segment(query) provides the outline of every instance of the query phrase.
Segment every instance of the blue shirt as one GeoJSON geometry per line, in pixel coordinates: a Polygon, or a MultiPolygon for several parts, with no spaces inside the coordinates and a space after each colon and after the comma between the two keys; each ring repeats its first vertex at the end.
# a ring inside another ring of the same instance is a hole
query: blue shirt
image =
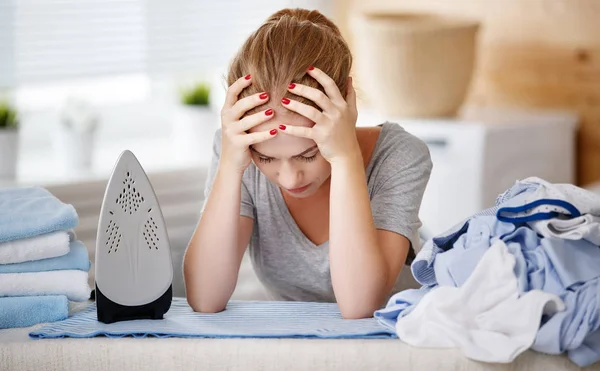
{"type": "MultiPolygon", "coordinates": [[[[406,290],[395,295],[390,299],[386,308],[376,312],[374,316],[387,326],[393,326],[397,318],[407,315],[425,294],[439,285],[458,287],[465,282],[479,262],[482,256],[493,243],[499,239],[503,240],[516,259],[514,271],[518,281],[519,291],[523,293],[532,290],[540,290],[558,295],[564,301],[566,309],[548,318],[543,318],[532,349],[549,354],[559,354],[567,351],[571,360],[581,367],[600,361],[600,247],[586,240],[569,240],[552,237],[545,238],[539,235],[526,224],[517,220],[501,221],[496,215],[509,200],[514,207],[517,196],[536,189],[530,185],[513,187],[499,197],[495,207],[483,211],[452,228],[449,232],[428,241],[411,266],[415,278],[425,286],[420,290],[406,290]]],[[[540,202],[526,204],[523,208],[538,206],[540,202]]]]}

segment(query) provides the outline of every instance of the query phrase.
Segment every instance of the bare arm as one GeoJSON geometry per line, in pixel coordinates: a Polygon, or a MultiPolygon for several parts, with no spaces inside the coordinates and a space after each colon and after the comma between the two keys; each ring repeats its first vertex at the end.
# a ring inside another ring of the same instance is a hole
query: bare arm
{"type": "Polygon", "coordinates": [[[371,317],[374,311],[379,308],[392,287],[406,258],[409,244],[407,239],[396,233],[376,230],[371,208],[363,160],[356,135],[355,124],[357,115],[356,98],[352,84],[352,79],[348,79],[346,99],[343,98],[335,82],[318,68],[312,68],[307,72],[323,86],[325,94],[318,90],[301,84],[292,84],[287,88],[293,93],[310,99],[322,108],[322,112],[305,104],[292,100],[281,104],[292,111],[297,112],[316,123],[313,128],[290,126],[284,129],[288,134],[315,140],[322,155],[331,165],[329,256],[332,284],[337,303],[344,318],[358,318],[371,317]]]}
{"type": "Polygon", "coordinates": [[[350,158],[346,161],[342,161],[332,164],[330,203],[330,260],[332,283],[338,305],[344,318],[360,318],[371,317],[374,311],[380,307],[392,288],[406,258],[409,248],[409,242],[405,237],[395,233],[376,229],[374,225],[363,162],[358,151],[354,159],[350,158]]]}
{"type": "Polygon", "coordinates": [[[269,139],[276,135],[277,131],[247,133],[251,128],[272,118],[272,109],[245,116],[247,111],[268,101],[268,93],[256,94],[238,100],[239,93],[252,83],[251,75],[239,79],[229,87],[225,103],[221,113],[222,135],[215,137],[215,152],[209,177],[214,177],[208,182],[204,210],[185,254],[183,268],[188,303],[195,311],[206,312],[217,312],[224,309],[235,288],[240,267],[244,252],[249,242],[253,227],[254,219],[240,215],[243,173],[251,161],[249,146],[269,139]]]}
{"type": "Polygon", "coordinates": [[[241,173],[220,168],[217,172],[214,182],[213,189],[208,198],[204,212],[200,220],[185,254],[183,267],[187,299],[190,305],[195,311],[204,312],[217,312],[223,310],[234,292],[243,255],[250,239],[253,227],[253,219],[240,215],[241,173]]]}
{"type": "MultiPolygon", "coordinates": [[[[350,76],[347,81],[345,98],[341,93],[337,83],[318,68],[310,67],[307,73],[319,82],[326,92],[301,84],[290,84],[288,91],[314,101],[323,111],[294,100],[282,102],[283,106],[308,118],[316,124],[312,128],[291,126],[281,128],[288,134],[314,140],[317,144],[322,156],[331,164],[330,215],[330,239],[329,250],[332,285],[342,316],[346,318],[372,317],[374,311],[380,307],[390,292],[406,259],[411,242],[399,232],[409,233],[411,228],[398,228],[397,224],[378,221],[377,225],[384,227],[376,230],[367,184],[364,165],[356,135],[355,127],[357,116],[356,94],[350,76]]],[[[391,184],[391,199],[380,194],[377,201],[380,207],[409,215],[408,220],[414,225],[423,192],[429,176],[430,165],[424,169],[417,167],[417,171],[406,171],[398,184],[391,184]],[[410,194],[408,205],[399,201],[397,193],[407,188],[410,194]]],[[[425,148],[412,158],[416,162],[428,160],[428,152],[425,148]]],[[[407,170],[412,167],[412,163],[406,165],[407,170]]]]}

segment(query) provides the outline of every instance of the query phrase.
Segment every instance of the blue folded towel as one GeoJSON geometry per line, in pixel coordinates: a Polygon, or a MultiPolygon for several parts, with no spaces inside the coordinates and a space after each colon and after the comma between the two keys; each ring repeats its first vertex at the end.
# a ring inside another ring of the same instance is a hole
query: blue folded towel
{"type": "Polygon", "coordinates": [[[67,297],[63,295],[51,295],[47,296],[0,297],[0,328],[9,328],[28,327],[37,324],[58,321],[66,319],[69,313],[69,306],[67,297]]]}
{"type": "Polygon", "coordinates": [[[89,258],[87,249],[81,241],[72,241],[70,244],[70,251],[65,255],[57,257],[11,264],[0,264],[0,274],[5,273],[16,273],[37,272],[41,272],[57,270],[76,270],[89,271],[91,264],[89,258]]]}
{"type": "Polygon", "coordinates": [[[70,230],[78,225],[78,216],[73,206],[62,202],[48,191],[39,187],[28,187],[26,188],[10,188],[0,190],[0,242],[3,242],[32,237],[61,230],[70,230]]]}
{"type": "Polygon", "coordinates": [[[140,320],[126,321],[107,324],[97,321],[96,307],[94,302],[84,310],[75,314],[66,320],[47,325],[30,333],[29,336],[35,339],[50,338],[87,338],[101,335],[113,338],[118,338],[126,336],[141,337],[149,336],[162,338],[173,337],[196,338],[373,338],[396,338],[394,331],[386,328],[373,318],[353,320],[346,320],[341,317],[337,304],[332,303],[247,301],[230,301],[225,311],[214,314],[195,313],[183,298],[173,298],[172,305],[163,320],[140,320]]]}

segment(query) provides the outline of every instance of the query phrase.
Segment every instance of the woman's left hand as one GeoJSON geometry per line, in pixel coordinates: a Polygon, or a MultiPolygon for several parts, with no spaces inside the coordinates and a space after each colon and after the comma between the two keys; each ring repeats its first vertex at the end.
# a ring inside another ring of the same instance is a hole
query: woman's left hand
{"type": "Polygon", "coordinates": [[[322,109],[322,112],[309,105],[285,98],[282,99],[282,106],[301,115],[316,123],[312,128],[306,127],[281,125],[280,129],[287,134],[310,139],[316,143],[322,156],[331,163],[355,156],[360,154],[355,128],[357,117],[356,95],[352,83],[352,78],[348,77],[348,87],[345,100],[336,84],[329,76],[319,69],[308,69],[308,74],[317,80],[323,87],[326,94],[315,88],[300,84],[291,83],[288,88],[289,92],[309,99],[322,109]]]}

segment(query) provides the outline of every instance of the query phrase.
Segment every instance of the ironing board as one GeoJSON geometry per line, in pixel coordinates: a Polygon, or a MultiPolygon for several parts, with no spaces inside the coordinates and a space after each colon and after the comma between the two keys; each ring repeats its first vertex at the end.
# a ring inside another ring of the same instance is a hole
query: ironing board
{"type": "MultiPolygon", "coordinates": [[[[476,362],[466,358],[457,350],[449,350],[414,348],[398,340],[362,339],[240,339],[128,338],[112,339],[101,337],[82,339],[71,338],[34,340],[27,334],[44,325],[38,325],[26,328],[0,330],[0,370],[84,370],[88,371],[103,370],[125,370],[132,371],[153,369],[160,370],[218,370],[239,371],[304,370],[310,369],[321,370],[449,370],[476,371],[491,370],[498,371],[529,370],[559,371],[581,370],[565,356],[553,356],[527,351],[510,364],[489,364],[476,362]]],[[[71,308],[72,313],[81,310],[90,303],[78,303],[71,308]]],[[[600,371],[600,363],[585,369],[600,371]]]]}
{"type": "MultiPolygon", "coordinates": [[[[449,350],[414,348],[398,340],[358,340],[350,339],[336,340],[314,339],[187,339],[176,338],[166,339],[149,338],[137,339],[132,338],[110,339],[101,337],[88,339],[55,339],[33,340],[27,334],[43,325],[38,325],[27,328],[0,330],[0,370],[73,370],[77,371],[116,370],[224,370],[230,371],[313,370],[395,370],[520,371],[574,371],[580,369],[565,356],[551,356],[527,350],[510,364],[487,364],[469,360],[457,350],[449,350]]],[[[237,299],[259,299],[260,289],[254,281],[244,273],[252,272],[248,262],[242,264],[241,274],[237,292],[237,299]]],[[[583,370],[600,371],[600,362],[583,370]]],[[[600,182],[595,188],[600,192],[600,182]]]]}
{"type": "MultiPolygon", "coordinates": [[[[391,340],[356,340],[294,339],[164,339],[150,338],[138,339],[130,338],[114,339],[102,338],[80,339],[56,339],[34,340],[27,337],[34,327],[21,329],[0,330],[0,362],[2,370],[125,370],[132,371],[153,369],[162,370],[178,369],[191,370],[259,370],[263,371],[278,370],[305,370],[309,369],[340,370],[449,370],[474,371],[493,370],[503,371],[522,370],[567,371],[580,369],[563,356],[551,356],[529,351],[523,354],[513,363],[502,365],[491,365],[468,360],[459,351],[413,348],[399,341],[391,340]]],[[[600,363],[586,369],[600,371],[600,363]]]]}

